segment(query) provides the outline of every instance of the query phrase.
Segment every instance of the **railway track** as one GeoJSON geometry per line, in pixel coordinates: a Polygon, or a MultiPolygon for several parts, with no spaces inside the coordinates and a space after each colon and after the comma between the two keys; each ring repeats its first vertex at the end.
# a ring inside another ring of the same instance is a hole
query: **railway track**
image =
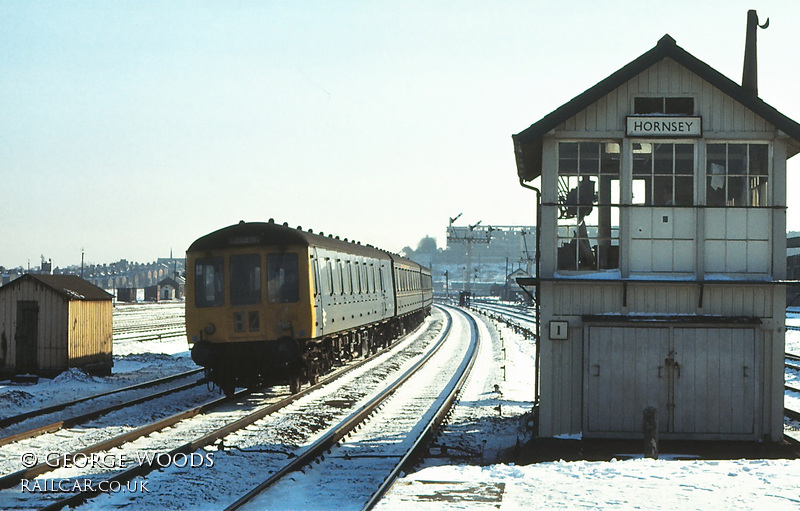
{"type": "MultiPolygon", "coordinates": [[[[205,383],[204,378],[192,378],[203,370],[193,370],[187,372],[104,393],[82,398],[66,404],[54,406],[13,417],[8,420],[16,420],[23,416],[34,414],[41,417],[49,414],[53,409],[59,410],[72,405],[84,403],[96,399],[123,392],[133,392],[137,390],[167,383],[180,379],[190,379],[189,383],[182,384],[154,392],[138,396],[88,411],[26,429],[0,437],[0,447],[64,429],[71,428],[82,425],[116,411],[132,407],[145,402],[158,399],[191,389],[205,383]]],[[[2,478],[0,478],[0,488],[2,488],[2,478]]]]}
{"type": "MultiPolygon", "coordinates": [[[[109,396],[161,385],[179,379],[190,377],[200,373],[204,370],[201,368],[145,382],[116,389],[80,398],[39,409],[33,410],[12,416],[0,419],[0,429],[6,429],[10,426],[26,421],[33,418],[48,415],[77,405],[83,403],[100,399],[109,396]]],[[[5,436],[0,439],[0,446],[9,442],[4,442],[5,436]]],[[[113,409],[109,409],[106,411],[113,411],[113,409]]]]}
{"type": "Polygon", "coordinates": [[[114,343],[129,342],[136,342],[186,336],[184,318],[185,304],[181,302],[168,302],[155,304],[128,304],[115,306],[113,316],[113,339],[114,343]]]}
{"type": "Polygon", "coordinates": [[[527,339],[534,338],[536,330],[536,319],[532,310],[524,309],[515,306],[483,302],[479,301],[473,301],[471,308],[478,310],[491,319],[503,323],[510,328],[516,333],[522,334],[527,339]]]}
{"type": "Polygon", "coordinates": [[[434,348],[379,393],[330,430],[262,483],[225,509],[234,511],[250,504],[259,509],[265,505],[281,507],[281,496],[286,494],[279,486],[292,485],[287,480],[289,474],[299,471],[305,466],[314,466],[308,475],[319,482],[315,486],[326,485],[334,490],[345,490],[355,506],[370,510],[389,489],[400,472],[407,469],[418,459],[451,408],[466,381],[477,354],[479,341],[477,324],[473,316],[465,312],[459,312],[469,323],[469,344],[466,348],[446,330],[434,348]],[[370,480],[366,485],[363,479],[367,473],[370,480]],[[353,488],[353,478],[358,480],[357,488],[353,488]],[[449,350],[439,350],[446,342],[449,350]],[[360,474],[355,478],[349,477],[345,474],[360,474]],[[460,359],[453,356],[458,351],[460,359]]]}
{"type": "MultiPolygon", "coordinates": [[[[321,394],[323,399],[344,380],[359,381],[366,377],[379,381],[389,370],[384,366],[396,364],[396,357],[411,357],[429,343],[422,334],[416,333],[393,345],[391,351],[384,351],[368,359],[355,362],[336,371],[316,385],[294,395],[287,395],[284,385],[272,390],[245,395],[243,390],[230,399],[222,398],[202,405],[64,455],[44,466],[31,467],[31,471],[15,473],[7,481],[16,480],[19,486],[25,478],[29,480],[54,468],[53,479],[72,481],[90,478],[93,484],[89,487],[81,488],[67,498],[53,501],[51,495],[42,502],[42,494],[23,493],[17,485],[12,495],[0,496],[0,507],[27,508],[48,504],[47,509],[58,509],[79,504],[104,492],[103,488],[112,490],[132,481],[142,481],[141,477],[166,466],[176,469],[175,461],[204,457],[213,464],[213,455],[219,451],[226,459],[233,432],[243,434],[255,426],[260,431],[272,432],[280,428],[297,431],[297,423],[280,425],[301,402],[316,394],[321,394]],[[92,459],[93,454],[97,459],[128,460],[127,466],[117,463],[110,467],[96,466],[90,467],[89,474],[75,466],[74,459],[92,459]],[[259,426],[255,423],[265,418],[279,424],[259,426]],[[371,371],[379,374],[365,377],[371,371]]],[[[127,493],[120,503],[102,502],[102,507],[129,506],[132,495],[127,493]]],[[[177,483],[171,475],[164,483],[164,489],[159,498],[169,499],[171,493],[167,487],[177,483]]],[[[142,503],[141,507],[169,508],[169,500],[158,503],[142,503]]],[[[190,472],[184,484],[196,484],[196,472],[190,472]]],[[[160,471],[149,478],[157,484],[162,478],[160,471]]],[[[432,323],[426,322],[425,333],[432,328],[432,323]]],[[[307,411],[301,407],[300,416],[308,415],[307,411]]],[[[148,498],[149,494],[136,494],[136,497],[148,498]]]]}

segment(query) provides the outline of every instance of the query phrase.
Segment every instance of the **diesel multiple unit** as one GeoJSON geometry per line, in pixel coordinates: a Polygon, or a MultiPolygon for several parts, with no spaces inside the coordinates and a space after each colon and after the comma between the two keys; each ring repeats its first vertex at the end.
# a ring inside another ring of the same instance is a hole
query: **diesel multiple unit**
{"type": "Polygon", "coordinates": [[[312,383],[335,363],[376,350],[404,331],[418,325],[430,311],[432,300],[432,281],[430,271],[411,260],[371,247],[270,222],[266,223],[239,223],[211,233],[196,240],[187,251],[186,308],[186,327],[194,361],[207,369],[209,378],[228,395],[237,387],[286,382],[295,393],[305,381],[312,383]]]}

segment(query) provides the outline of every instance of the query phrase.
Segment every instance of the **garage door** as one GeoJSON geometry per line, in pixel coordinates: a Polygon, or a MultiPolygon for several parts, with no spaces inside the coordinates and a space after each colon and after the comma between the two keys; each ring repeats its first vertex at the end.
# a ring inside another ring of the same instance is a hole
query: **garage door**
{"type": "Polygon", "coordinates": [[[755,421],[755,350],[754,329],[727,329],[721,328],[705,329],[675,328],[673,332],[674,348],[677,367],[673,378],[674,390],[674,406],[673,421],[669,430],[679,433],[753,434],[755,421]]]}
{"type": "Polygon", "coordinates": [[[755,335],[753,329],[731,328],[695,328],[668,326],[647,327],[613,326],[589,326],[584,371],[584,422],[587,436],[637,437],[641,435],[643,410],[650,405],[659,411],[659,431],[668,436],[693,437],[746,437],[754,432],[755,412],[755,335]]]}

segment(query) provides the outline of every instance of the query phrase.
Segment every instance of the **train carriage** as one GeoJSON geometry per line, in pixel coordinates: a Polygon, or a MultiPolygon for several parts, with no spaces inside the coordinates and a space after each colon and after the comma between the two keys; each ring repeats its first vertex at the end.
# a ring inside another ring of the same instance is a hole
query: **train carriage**
{"type": "Polygon", "coordinates": [[[293,391],[297,391],[304,380],[314,384],[318,375],[328,370],[334,363],[375,350],[406,329],[419,323],[430,310],[432,295],[430,272],[411,261],[375,248],[290,228],[271,221],[267,223],[239,223],[199,238],[187,249],[187,289],[186,324],[193,360],[207,369],[209,378],[230,395],[236,387],[288,381],[293,391]]]}

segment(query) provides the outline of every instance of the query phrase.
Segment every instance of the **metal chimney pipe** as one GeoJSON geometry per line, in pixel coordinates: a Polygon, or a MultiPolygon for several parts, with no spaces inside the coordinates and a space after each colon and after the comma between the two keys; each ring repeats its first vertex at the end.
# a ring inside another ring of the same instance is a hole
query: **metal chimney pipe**
{"type": "Polygon", "coordinates": [[[757,38],[756,36],[758,27],[766,29],[770,23],[768,18],[764,25],[759,25],[756,10],[749,10],[747,20],[745,49],[743,69],[742,84],[742,88],[756,96],[758,95],[757,49],[757,38]]]}

